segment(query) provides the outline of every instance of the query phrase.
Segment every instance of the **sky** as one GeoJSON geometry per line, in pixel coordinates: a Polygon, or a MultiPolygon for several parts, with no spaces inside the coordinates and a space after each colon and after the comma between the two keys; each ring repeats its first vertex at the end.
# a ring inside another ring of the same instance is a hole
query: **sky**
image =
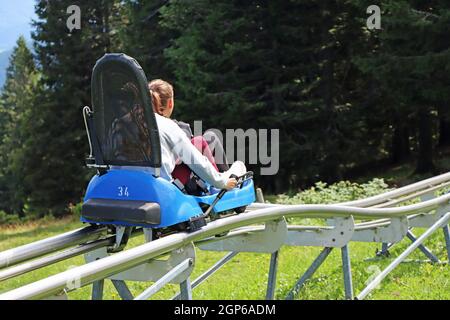
{"type": "Polygon", "coordinates": [[[32,31],[31,20],[36,18],[34,11],[34,7],[36,0],[0,0],[0,52],[11,49],[14,45],[20,35],[23,35],[27,40],[31,38],[30,32],[32,31]]]}

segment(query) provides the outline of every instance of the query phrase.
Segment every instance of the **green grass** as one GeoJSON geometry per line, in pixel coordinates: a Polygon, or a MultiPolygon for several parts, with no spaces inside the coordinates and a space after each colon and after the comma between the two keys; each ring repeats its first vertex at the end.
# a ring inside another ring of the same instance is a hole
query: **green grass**
{"type": "MultiPolygon", "coordinates": [[[[241,253],[193,291],[193,299],[264,299],[268,274],[270,254],[241,253]]],[[[410,262],[402,264],[392,272],[368,298],[373,299],[450,299],[450,267],[446,265],[433,265],[425,263],[410,262]]],[[[385,191],[387,187],[382,180],[377,179],[368,183],[360,184],[342,182],[329,186],[319,183],[314,187],[289,197],[285,196],[266,195],[266,201],[287,203],[331,203],[362,198],[385,191]]],[[[12,248],[78,228],[83,226],[75,215],[61,220],[48,218],[9,227],[0,226],[0,251],[12,248]]],[[[344,295],[343,280],[340,251],[335,249],[313,277],[309,280],[296,297],[296,299],[342,299],[344,295]]],[[[351,259],[354,290],[357,295],[364,287],[367,281],[378,270],[382,270],[409,245],[406,239],[391,248],[391,258],[374,258],[379,245],[371,243],[361,243],[351,242],[349,246],[351,259]]],[[[280,251],[276,291],[276,298],[283,299],[294,284],[320,252],[322,248],[308,247],[291,247],[283,246],[280,251]]],[[[0,293],[47,277],[84,263],[83,257],[76,257],[0,283],[0,293]]],[[[414,164],[406,164],[402,166],[388,168],[382,172],[372,172],[365,177],[361,177],[357,182],[368,181],[375,177],[384,178],[390,187],[417,181],[427,176],[413,175],[414,164]]],[[[196,249],[196,264],[191,279],[194,279],[222,257],[225,253],[207,252],[196,249]]],[[[442,261],[447,259],[444,240],[442,232],[437,232],[426,242],[426,246],[432,250],[442,261]]],[[[87,286],[69,293],[69,299],[90,299],[91,286],[87,286]]],[[[177,292],[177,285],[168,285],[152,298],[157,299],[168,299],[177,292]]],[[[152,284],[151,283],[126,281],[135,296],[152,284]]],[[[105,281],[104,299],[120,299],[110,281],[105,281]]],[[[321,219],[290,219],[291,223],[308,224],[324,224],[321,219]]],[[[128,248],[143,244],[143,236],[131,239],[128,248]]],[[[425,259],[422,253],[416,251],[408,258],[412,260],[425,259]]],[[[442,160],[437,164],[441,167],[450,167],[450,157],[442,160]]],[[[417,230],[415,235],[419,235],[422,230],[417,230]]]]}
{"type": "MultiPolygon", "coordinates": [[[[205,282],[193,291],[193,299],[264,299],[270,258],[270,254],[261,254],[241,253],[205,282]]],[[[450,299],[450,267],[415,263],[403,263],[393,272],[369,298],[374,299],[450,299]]],[[[11,248],[77,228],[82,226],[75,217],[62,220],[47,220],[8,228],[0,227],[0,251],[11,248]]],[[[342,299],[344,295],[343,280],[339,250],[334,250],[313,277],[300,292],[296,299],[342,299]]],[[[382,269],[410,243],[406,239],[391,249],[391,258],[374,259],[377,244],[350,242],[350,254],[352,262],[353,282],[356,294],[363,289],[367,280],[377,268],[382,269]]],[[[290,288],[322,249],[305,247],[285,247],[281,248],[276,293],[276,298],[283,299],[290,288]]],[[[81,265],[85,262],[81,256],[0,283],[0,292],[4,292],[66,270],[74,266],[81,265]]],[[[196,264],[193,274],[193,279],[222,257],[225,253],[206,252],[197,250],[196,264]]],[[[442,232],[438,232],[425,244],[444,261],[446,257],[442,232]]],[[[90,299],[91,285],[69,293],[69,299],[90,299]]],[[[168,299],[178,290],[175,285],[167,285],[153,299],[168,299]]],[[[134,295],[142,292],[151,283],[127,282],[134,295]]],[[[105,299],[120,299],[109,281],[105,281],[105,299]]],[[[143,237],[138,237],[130,241],[130,247],[143,243],[143,237]]],[[[422,259],[425,257],[419,252],[415,252],[409,258],[414,259],[422,259]]]]}

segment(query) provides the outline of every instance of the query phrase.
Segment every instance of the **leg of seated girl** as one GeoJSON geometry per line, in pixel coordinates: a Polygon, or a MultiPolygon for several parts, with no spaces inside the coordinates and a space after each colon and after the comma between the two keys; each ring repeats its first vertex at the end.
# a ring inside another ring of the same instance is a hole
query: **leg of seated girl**
{"type": "Polygon", "coordinates": [[[229,166],[223,146],[222,142],[218,135],[212,130],[207,130],[203,135],[203,137],[206,141],[214,157],[216,165],[220,172],[224,172],[228,170],[229,170],[229,166]]]}
{"type": "Polygon", "coordinates": [[[203,136],[196,136],[191,139],[192,144],[206,157],[207,157],[217,171],[219,171],[218,167],[216,164],[215,159],[212,153],[206,140],[203,136]]]}
{"type": "MultiPolygon", "coordinates": [[[[203,136],[196,136],[191,139],[192,144],[205,156],[206,156],[211,163],[217,171],[221,170],[218,169],[219,165],[216,165],[215,159],[212,153],[208,143],[203,136]]],[[[191,178],[191,174],[192,172],[186,164],[182,163],[177,165],[172,173],[172,177],[179,180],[183,185],[187,185],[191,178]]],[[[246,173],[246,167],[244,163],[240,161],[234,162],[230,168],[225,160],[221,168],[227,169],[220,172],[225,172],[226,175],[229,176],[233,174],[237,176],[241,176],[246,173]]],[[[219,140],[215,141],[219,143],[219,140]]]]}
{"type": "MultiPolygon", "coordinates": [[[[192,137],[191,141],[194,146],[205,156],[206,156],[211,163],[217,171],[219,171],[215,163],[215,161],[211,151],[209,148],[208,144],[202,136],[192,137]]],[[[174,179],[178,179],[185,186],[189,181],[191,176],[191,171],[189,167],[185,164],[181,163],[182,164],[176,165],[171,175],[174,179]]]]}

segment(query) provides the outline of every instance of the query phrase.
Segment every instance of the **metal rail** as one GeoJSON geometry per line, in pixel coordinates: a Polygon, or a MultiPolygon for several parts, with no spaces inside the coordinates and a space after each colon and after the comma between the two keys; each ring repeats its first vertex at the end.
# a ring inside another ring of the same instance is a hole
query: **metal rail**
{"type": "MultiPolygon", "coordinates": [[[[361,207],[363,208],[376,206],[389,201],[426,189],[428,192],[431,189],[435,190],[435,186],[436,187],[440,188],[447,185],[450,181],[450,172],[443,174],[396,189],[377,195],[367,198],[346,202],[338,203],[337,205],[356,207],[361,207]]],[[[277,204],[259,203],[255,203],[248,207],[251,210],[256,210],[264,208],[268,208],[284,206],[288,206],[290,205],[277,204]]]]}
{"type": "Polygon", "coordinates": [[[106,227],[89,226],[87,227],[75,230],[28,244],[19,247],[4,251],[0,253],[0,268],[11,266],[21,262],[29,260],[53,252],[89,241],[99,239],[106,231],[106,227]]]}
{"type": "Polygon", "coordinates": [[[114,238],[111,238],[99,240],[86,244],[80,245],[76,247],[68,249],[48,257],[44,257],[27,263],[22,264],[6,269],[0,271],[0,282],[26,273],[61,261],[77,256],[102,247],[110,245],[114,242],[114,238]]]}
{"type": "MultiPolygon", "coordinates": [[[[90,252],[103,247],[112,246],[115,242],[116,235],[110,235],[99,239],[79,244],[75,247],[71,247],[65,250],[57,252],[51,255],[46,255],[40,258],[20,264],[18,264],[6,269],[0,270],[0,281],[3,281],[50,265],[68,259],[90,252]]],[[[141,228],[133,230],[130,237],[134,237],[141,234],[143,230],[141,228]]],[[[54,246],[45,253],[49,253],[54,252],[54,246]]],[[[61,241],[64,246],[69,242],[61,241]]],[[[100,238],[103,235],[99,234],[100,238]]]]}

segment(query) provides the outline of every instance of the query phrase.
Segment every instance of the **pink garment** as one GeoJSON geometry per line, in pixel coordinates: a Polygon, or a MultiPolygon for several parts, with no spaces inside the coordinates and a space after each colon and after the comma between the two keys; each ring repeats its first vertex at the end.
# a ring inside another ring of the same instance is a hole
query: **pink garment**
{"type": "MultiPolygon", "coordinates": [[[[192,144],[208,159],[217,171],[219,171],[215,162],[214,158],[207,142],[203,136],[196,136],[191,139],[192,144]]],[[[178,179],[183,185],[187,184],[190,178],[191,172],[190,168],[185,164],[181,163],[182,164],[176,165],[171,175],[174,179],[178,179]]]]}

